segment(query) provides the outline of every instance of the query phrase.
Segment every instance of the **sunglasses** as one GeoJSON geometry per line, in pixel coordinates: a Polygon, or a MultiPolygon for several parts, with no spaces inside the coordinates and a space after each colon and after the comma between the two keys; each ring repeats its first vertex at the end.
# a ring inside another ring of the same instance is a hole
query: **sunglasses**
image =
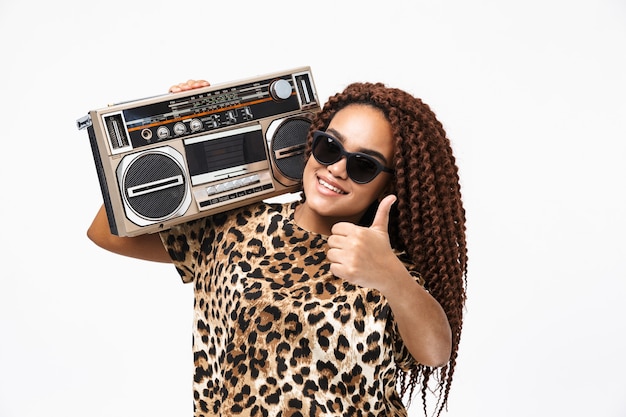
{"type": "Polygon", "coordinates": [[[393,169],[388,168],[381,164],[378,160],[371,156],[363,153],[358,153],[347,152],[342,145],[340,141],[327,133],[322,131],[314,131],[313,135],[312,150],[312,154],[317,162],[326,166],[331,165],[339,161],[345,156],[346,158],[346,168],[348,176],[351,180],[359,184],[364,184],[370,182],[381,172],[394,173],[393,169]]]}

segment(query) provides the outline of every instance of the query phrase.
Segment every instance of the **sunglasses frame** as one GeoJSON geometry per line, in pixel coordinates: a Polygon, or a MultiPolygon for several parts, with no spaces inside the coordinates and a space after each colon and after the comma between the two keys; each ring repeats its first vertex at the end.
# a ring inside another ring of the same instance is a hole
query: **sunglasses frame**
{"type": "Polygon", "coordinates": [[[356,183],[361,184],[365,184],[372,181],[382,172],[393,174],[394,170],[383,165],[382,163],[372,156],[361,152],[350,152],[346,151],[341,141],[324,131],[317,130],[313,132],[313,137],[311,149],[311,153],[317,162],[325,166],[330,166],[340,161],[345,155],[346,159],[346,171],[350,179],[356,183]],[[376,168],[375,172],[371,178],[365,181],[355,179],[351,173],[352,171],[350,162],[351,158],[362,158],[373,163],[376,168]],[[315,152],[316,146],[321,139],[331,140],[338,148],[340,152],[339,156],[334,162],[324,162],[318,159],[318,157],[315,152]]]}

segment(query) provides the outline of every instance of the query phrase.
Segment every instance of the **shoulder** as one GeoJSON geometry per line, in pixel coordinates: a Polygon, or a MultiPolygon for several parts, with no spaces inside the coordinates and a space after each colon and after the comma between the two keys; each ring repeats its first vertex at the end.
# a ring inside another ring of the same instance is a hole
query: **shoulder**
{"type": "Polygon", "coordinates": [[[290,218],[292,209],[286,204],[269,204],[262,201],[245,206],[175,225],[167,230],[160,232],[160,237],[171,258],[177,266],[184,281],[189,282],[200,259],[211,257],[217,247],[221,247],[220,251],[242,244],[246,246],[261,246],[276,233],[283,228],[284,222],[290,218]]]}
{"type": "Polygon", "coordinates": [[[269,203],[261,201],[237,208],[218,213],[176,225],[167,231],[161,232],[161,236],[169,236],[169,237],[182,235],[194,238],[201,238],[211,234],[217,234],[235,230],[239,230],[243,233],[257,233],[263,229],[276,227],[279,223],[291,218],[293,210],[292,203],[269,203]]]}
{"type": "Polygon", "coordinates": [[[258,202],[216,215],[214,221],[219,224],[231,222],[238,226],[242,226],[251,222],[263,222],[274,219],[289,219],[291,210],[290,209],[289,204],[269,203],[265,202],[258,202]]]}

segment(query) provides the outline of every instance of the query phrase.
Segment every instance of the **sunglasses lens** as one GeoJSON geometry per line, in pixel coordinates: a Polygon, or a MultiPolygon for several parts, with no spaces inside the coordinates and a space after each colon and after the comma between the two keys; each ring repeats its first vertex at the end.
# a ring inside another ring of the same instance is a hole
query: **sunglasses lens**
{"type": "Polygon", "coordinates": [[[330,137],[321,135],[316,138],[313,150],[314,157],[321,163],[326,164],[332,164],[336,162],[341,159],[342,154],[342,150],[339,144],[338,145],[334,139],[330,137]]]}
{"type": "Polygon", "coordinates": [[[378,168],[376,164],[372,160],[367,157],[359,155],[351,155],[347,162],[347,170],[350,176],[355,182],[360,183],[365,183],[369,182],[376,177],[378,172],[378,168]]]}

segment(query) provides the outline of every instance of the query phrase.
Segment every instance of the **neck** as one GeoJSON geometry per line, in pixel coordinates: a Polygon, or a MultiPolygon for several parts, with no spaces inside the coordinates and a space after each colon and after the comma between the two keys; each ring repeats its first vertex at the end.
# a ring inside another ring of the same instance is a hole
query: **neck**
{"type": "Polygon", "coordinates": [[[320,234],[326,236],[330,236],[333,225],[339,222],[345,222],[358,223],[359,218],[351,219],[329,216],[321,216],[307,205],[305,200],[305,202],[297,206],[294,213],[294,222],[301,228],[310,232],[320,234]]]}

